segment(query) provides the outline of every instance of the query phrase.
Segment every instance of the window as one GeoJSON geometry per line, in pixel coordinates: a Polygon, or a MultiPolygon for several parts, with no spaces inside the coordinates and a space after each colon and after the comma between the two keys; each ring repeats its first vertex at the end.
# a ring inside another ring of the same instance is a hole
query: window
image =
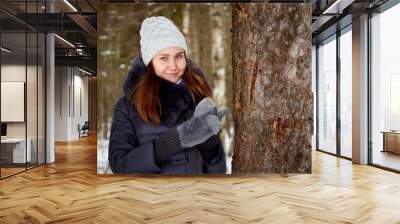
{"type": "Polygon", "coordinates": [[[318,109],[318,149],[321,150],[332,153],[336,153],[336,40],[336,36],[334,35],[326,41],[319,45],[318,52],[318,109]]]}
{"type": "Polygon", "coordinates": [[[340,154],[345,157],[352,158],[352,38],[351,25],[342,31],[340,38],[340,123],[340,154]]]}
{"type": "Polygon", "coordinates": [[[399,61],[400,43],[400,31],[397,24],[400,20],[400,3],[379,14],[374,14],[371,20],[371,97],[370,101],[371,107],[370,115],[372,124],[371,123],[372,153],[371,155],[373,164],[397,170],[400,170],[400,132],[394,132],[400,130],[400,65],[399,61]]]}

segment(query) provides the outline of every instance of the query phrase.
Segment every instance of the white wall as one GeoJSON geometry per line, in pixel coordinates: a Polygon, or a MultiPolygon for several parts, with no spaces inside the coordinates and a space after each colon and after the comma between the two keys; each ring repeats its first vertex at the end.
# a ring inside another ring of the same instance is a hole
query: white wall
{"type": "MultiPolygon", "coordinates": [[[[9,82],[1,81],[1,122],[24,122],[25,120],[24,116],[25,88],[25,82],[9,82]]],[[[33,106],[36,108],[36,105],[33,106]]]]}
{"type": "MultiPolygon", "coordinates": [[[[17,109],[9,106],[1,108],[2,112],[15,113],[11,110],[20,110],[19,113],[22,113],[22,117],[26,112],[26,121],[24,117],[21,122],[7,122],[7,137],[12,138],[24,138],[26,135],[29,140],[32,159],[31,161],[36,162],[37,158],[39,163],[44,163],[45,156],[44,155],[45,145],[44,136],[45,132],[44,127],[45,123],[44,116],[44,101],[45,97],[44,83],[44,76],[41,66],[20,64],[2,64],[1,69],[2,83],[3,81],[16,82],[24,82],[26,87],[26,99],[22,101],[23,106],[17,109]]],[[[24,94],[24,90],[20,90],[20,94],[24,94]]],[[[8,96],[2,95],[2,98],[8,96]]]]}
{"type": "MultiPolygon", "coordinates": [[[[21,81],[25,82],[25,77],[26,73],[25,69],[25,64],[23,65],[16,65],[18,64],[10,65],[11,64],[5,65],[3,64],[1,67],[1,77],[2,81],[21,81]]],[[[29,65],[28,68],[29,70],[29,65]]]]}
{"type": "Polygon", "coordinates": [[[68,75],[68,67],[56,67],[55,70],[55,141],[68,141],[68,116],[69,118],[68,107],[69,107],[68,102],[69,98],[68,93],[68,88],[70,81],[69,82],[70,77],[68,75]]]}
{"type": "Polygon", "coordinates": [[[69,67],[56,67],[56,77],[55,110],[56,130],[55,141],[67,141],[79,138],[78,128],[78,124],[83,125],[88,119],[88,78],[81,72],[75,68],[69,67]]]}
{"type": "MultiPolygon", "coordinates": [[[[12,64],[3,64],[1,67],[1,81],[18,81],[25,82],[26,68],[24,63],[24,65],[12,64]]],[[[7,122],[7,136],[10,137],[25,137],[25,122],[7,122]]],[[[7,108],[1,108],[1,110],[7,110],[7,108]]],[[[30,69],[28,66],[28,70],[30,69]]]]}
{"type": "MultiPolygon", "coordinates": [[[[17,81],[26,83],[26,72],[28,72],[28,82],[30,86],[36,86],[36,80],[32,80],[29,76],[32,74],[36,74],[36,66],[29,66],[25,67],[25,65],[11,64],[3,64],[1,67],[1,81],[9,81],[13,82],[17,81]]],[[[36,128],[36,123],[37,115],[32,111],[36,112],[37,103],[36,102],[36,87],[32,88],[27,88],[27,107],[31,106],[27,110],[28,130],[28,137],[36,128]]],[[[7,137],[25,137],[25,131],[26,122],[7,122],[7,137]]],[[[1,108],[1,110],[7,110],[10,108],[1,108]]],[[[35,135],[36,137],[36,130],[35,135]]]]}
{"type": "Polygon", "coordinates": [[[80,72],[81,71],[75,69],[74,72],[74,84],[73,82],[74,88],[74,108],[75,113],[73,113],[74,117],[72,125],[73,129],[72,130],[73,136],[78,136],[78,130],[77,128],[78,124],[83,125],[85,121],[88,121],[88,77],[86,76],[80,76],[84,74],[80,72]]]}

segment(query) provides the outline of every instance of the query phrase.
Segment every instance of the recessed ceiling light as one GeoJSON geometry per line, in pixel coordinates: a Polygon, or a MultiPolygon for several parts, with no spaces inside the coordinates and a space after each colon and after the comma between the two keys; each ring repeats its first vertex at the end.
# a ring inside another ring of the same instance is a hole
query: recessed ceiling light
{"type": "Polygon", "coordinates": [[[12,51],[4,47],[1,47],[1,51],[3,51],[7,53],[10,53],[12,51]]]}
{"type": "Polygon", "coordinates": [[[65,39],[60,36],[56,34],[53,35],[65,43],[73,48],[75,48],[75,45],[74,45],[65,39]]]}
{"type": "Polygon", "coordinates": [[[342,14],[344,9],[354,2],[356,0],[337,0],[327,8],[322,14],[342,14]]]}
{"type": "Polygon", "coordinates": [[[78,10],[69,2],[67,1],[69,0],[63,0],[65,4],[67,4],[73,11],[78,12],[78,10]]]}
{"type": "Polygon", "coordinates": [[[78,67],[78,71],[79,70],[84,73],[90,76],[92,75],[94,75],[89,72],[78,67]]]}

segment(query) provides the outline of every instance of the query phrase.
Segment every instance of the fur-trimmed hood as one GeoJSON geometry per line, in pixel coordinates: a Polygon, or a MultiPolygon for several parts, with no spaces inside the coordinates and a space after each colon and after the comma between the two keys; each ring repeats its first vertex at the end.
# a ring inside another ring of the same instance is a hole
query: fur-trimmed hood
{"type": "MultiPolygon", "coordinates": [[[[190,117],[195,106],[201,99],[196,99],[196,102],[194,103],[191,95],[186,87],[184,80],[177,84],[161,79],[160,86],[160,98],[162,110],[161,116],[161,120],[164,121],[167,126],[172,125],[179,120],[182,113],[190,117]]],[[[131,68],[125,81],[123,87],[124,92],[126,99],[129,99],[131,95],[133,90],[140,81],[147,74],[148,68],[144,63],[141,57],[136,57],[133,62],[131,68]]],[[[200,68],[189,59],[187,59],[187,65],[191,65],[193,68],[195,73],[204,77],[204,74],[200,68]]]]}
{"type": "Polygon", "coordinates": [[[147,73],[148,69],[146,65],[144,63],[142,58],[140,57],[138,57],[133,60],[133,61],[131,68],[123,85],[123,89],[125,97],[126,96],[130,96],[131,93],[133,89],[137,84],[144,76],[147,73]]]}

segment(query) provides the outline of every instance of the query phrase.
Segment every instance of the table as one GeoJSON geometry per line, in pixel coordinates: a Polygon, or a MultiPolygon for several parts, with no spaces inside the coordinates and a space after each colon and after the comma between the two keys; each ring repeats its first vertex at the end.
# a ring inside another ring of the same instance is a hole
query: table
{"type": "Polygon", "coordinates": [[[31,146],[32,142],[30,138],[28,138],[25,142],[25,138],[8,138],[4,139],[1,139],[1,157],[7,161],[5,162],[14,163],[22,163],[31,162],[31,146]],[[26,142],[28,143],[25,152],[25,146],[26,142]]]}
{"type": "Polygon", "coordinates": [[[383,151],[381,152],[390,152],[400,154],[400,131],[383,131],[380,133],[383,133],[383,151]]]}

